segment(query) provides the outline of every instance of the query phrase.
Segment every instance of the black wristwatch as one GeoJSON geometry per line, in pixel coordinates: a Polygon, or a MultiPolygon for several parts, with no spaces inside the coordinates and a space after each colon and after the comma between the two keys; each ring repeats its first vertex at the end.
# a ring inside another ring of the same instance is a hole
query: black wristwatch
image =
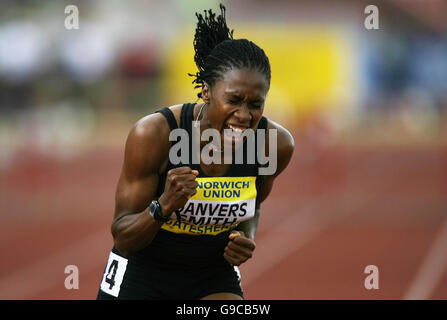
{"type": "Polygon", "coordinates": [[[152,218],[158,221],[167,222],[171,219],[170,218],[162,215],[162,209],[158,201],[156,199],[152,201],[149,207],[149,213],[152,218]]]}

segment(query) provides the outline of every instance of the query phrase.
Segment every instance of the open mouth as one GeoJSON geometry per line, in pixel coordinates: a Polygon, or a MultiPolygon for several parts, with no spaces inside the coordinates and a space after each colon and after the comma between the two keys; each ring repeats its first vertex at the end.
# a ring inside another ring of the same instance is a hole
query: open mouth
{"type": "Polygon", "coordinates": [[[226,127],[232,129],[234,131],[238,132],[242,132],[249,127],[245,126],[241,126],[232,124],[225,124],[226,127]]]}
{"type": "Polygon", "coordinates": [[[236,134],[242,133],[248,128],[247,126],[243,126],[231,124],[225,123],[224,125],[224,129],[229,129],[233,131],[231,132],[238,133],[236,134]]]}
{"type": "Polygon", "coordinates": [[[224,125],[224,135],[225,139],[230,140],[237,143],[242,141],[243,138],[243,134],[248,127],[247,126],[243,126],[226,123],[224,125]]]}

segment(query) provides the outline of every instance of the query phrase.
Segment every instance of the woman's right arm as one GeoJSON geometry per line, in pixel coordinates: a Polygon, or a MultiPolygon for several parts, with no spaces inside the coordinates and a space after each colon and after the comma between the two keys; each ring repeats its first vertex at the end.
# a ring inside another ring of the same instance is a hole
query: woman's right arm
{"type": "MultiPolygon", "coordinates": [[[[115,196],[115,212],[111,230],[114,240],[114,247],[124,255],[143,249],[151,242],[163,223],[155,220],[150,216],[147,209],[151,202],[156,196],[159,179],[159,172],[168,157],[170,145],[169,138],[170,129],[163,115],[156,113],[139,120],[132,129],[126,141],[124,161],[115,196]]],[[[169,170],[165,189],[159,200],[164,215],[168,216],[177,209],[182,207],[195,192],[195,172],[186,167],[169,170]]]]}

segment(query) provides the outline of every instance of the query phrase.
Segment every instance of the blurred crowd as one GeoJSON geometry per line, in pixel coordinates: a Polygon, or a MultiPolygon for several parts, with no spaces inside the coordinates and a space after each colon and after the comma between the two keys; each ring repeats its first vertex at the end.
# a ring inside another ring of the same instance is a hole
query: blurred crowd
{"type": "MultiPolygon", "coordinates": [[[[145,1],[98,1],[4,0],[0,5],[0,156],[0,168],[5,167],[24,149],[70,156],[80,151],[84,145],[122,145],[126,133],[135,120],[166,104],[183,103],[170,94],[170,83],[163,80],[170,63],[165,54],[181,36],[184,28],[194,29],[195,12],[207,8],[218,8],[218,1],[149,0],[145,1]],[[67,14],[64,10],[70,3],[79,7],[79,29],[69,30],[64,25],[67,14]]],[[[365,16],[362,1],[340,1],[336,6],[330,1],[251,1],[226,1],[229,24],[255,23],[261,29],[276,25],[285,30],[297,22],[300,29],[313,28],[323,22],[327,26],[346,30],[353,47],[357,48],[354,61],[341,62],[356,74],[351,83],[343,83],[346,101],[338,99],[334,104],[346,104],[351,106],[342,111],[324,106],[302,115],[298,107],[290,107],[285,117],[294,131],[305,131],[311,139],[344,134],[344,137],[382,138],[406,135],[427,142],[444,138],[447,101],[447,28],[432,26],[426,12],[407,10],[408,1],[380,1],[380,30],[365,30],[362,20],[365,16]]],[[[429,1],[433,13],[446,8],[444,1],[429,1]]],[[[273,94],[270,104],[280,104],[281,100],[273,94]]],[[[197,95],[190,85],[191,97],[197,95]]],[[[274,82],[276,65],[272,65],[274,82]]],[[[331,100],[322,100],[329,105],[331,100]]],[[[290,78],[301,77],[297,74],[290,78]]]]}

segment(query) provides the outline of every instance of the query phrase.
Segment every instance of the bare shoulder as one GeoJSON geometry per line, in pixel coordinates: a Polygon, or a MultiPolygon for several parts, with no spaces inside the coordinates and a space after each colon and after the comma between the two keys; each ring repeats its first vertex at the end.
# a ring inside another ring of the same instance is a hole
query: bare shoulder
{"type": "MultiPolygon", "coordinates": [[[[139,119],[133,126],[128,135],[125,148],[125,166],[129,171],[150,172],[162,170],[169,153],[170,143],[169,139],[170,127],[164,115],[160,113],[153,113],[139,119]]],[[[181,105],[170,107],[176,117],[176,120],[180,119],[180,115],[181,105]]]]}
{"type": "Polygon", "coordinates": [[[277,132],[277,139],[278,155],[280,154],[287,157],[287,156],[291,156],[294,150],[294,140],[292,135],[288,130],[278,123],[268,119],[268,123],[267,128],[270,129],[275,129],[277,132]]]}
{"type": "MultiPolygon", "coordinates": [[[[277,136],[276,146],[277,150],[277,164],[278,162],[277,170],[275,176],[279,175],[288,165],[293,154],[295,145],[294,140],[292,134],[288,130],[278,123],[272,120],[268,119],[267,129],[272,129],[276,130],[277,136]]],[[[269,146],[269,151],[272,144],[267,139],[269,146]]]]}
{"type": "MultiPolygon", "coordinates": [[[[168,139],[170,131],[169,125],[164,115],[160,113],[152,113],[152,114],[145,116],[137,121],[134,125],[132,129],[130,134],[134,136],[138,139],[147,139],[153,137],[159,139],[164,140],[165,136],[168,139]]],[[[174,105],[168,108],[173,112],[176,119],[178,126],[180,122],[180,117],[182,106],[181,104],[179,105],[174,105]]]]}

